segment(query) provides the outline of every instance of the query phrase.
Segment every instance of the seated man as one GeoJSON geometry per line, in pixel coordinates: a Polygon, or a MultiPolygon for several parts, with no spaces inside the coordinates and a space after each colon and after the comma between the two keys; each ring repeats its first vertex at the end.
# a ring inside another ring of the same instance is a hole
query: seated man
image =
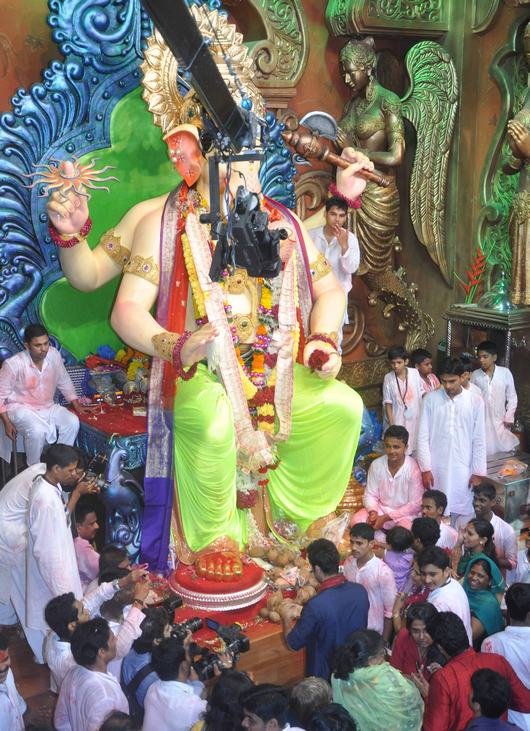
{"type": "Polygon", "coordinates": [[[127,700],[116,678],[107,672],[107,665],[116,655],[116,640],[105,619],[97,618],[77,625],[71,639],[71,650],[77,665],[68,672],[61,686],[54,717],[54,724],[57,731],[92,731],[98,729],[112,711],[119,710],[128,713],[129,709],[127,700]]]}
{"type": "MultiPolygon", "coordinates": [[[[82,411],[73,384],[66,370],[59,352],[50,345],[47,331],[42,325],[32,324],[27,326],[24,333],[25,349],[4,361],[0,373],[0,417],[3,422],[6,436],[14,441],[18,433],[23,437],[27,463],[31,465],[40,462],[42,452],[46,443],[58,442],[69,445],[73,445],[79,429],[79,420],[76,414],[54,402],[54,394],[58,388],[76,412],[82,411]]],[[[10,450],[3,441],[1,457],[9,461],[10,450]]]]}
{"type": "Polygon", "coordinates": [[[339,573],[339,554],[335,545],[327,539],[319,539],[312,542],[307,549],[307,557],[320,586],[317,595],[311,598],[303,608],[300,615],[300,607],[294,604],[284,606],[282,613],[282,624],[287,646],[294,651],[306,648],[306,675],[318,676],[330,680],[332,656],[336,649],[354,630],[366,628],[368,616],[369,602],[366,589],[359,584],[348,580],[339,573]],[[292,622],[299,616],[294,628],[292,622]]]}
{"type": "Polygon", "coordinates": [[[414,518],[420,515],[420,507],[423,490],[421,473],[415,459],[407,455],[409,436],[407,429],[403,426],[393,425],[386,430],[384,437],[385,455],[373,461],[368,472],[367,483],[363,498],[364,507],[353,516],[352,525],[366,522],[376,530],[384,529],[389,530],[397,524],[410,530],[414,518]]]}
{"type": "Polygon", "coordinates": [[[143,731],[184,731],[191,728],[200,718],[202,713],[206,710],[207,702],[196,695],[193,688],[187,681],[197,677],[191,668],[183,644],[177,638],[172,637],[162,640],[159,644],[153,647],[151,657],[151,666],[160,678],[150,685],[146,693],[144,705],[145,711],[143,731]]]}
{"type": "Polygon", "coordinates": [[[441,611],[428,622],[426,629],[436,647],[447,660],[446,665],[432,675],[425,707],[423,731],[447,731],[463,729],[473,718],[473,712],[469,704],[471,689],[471,678],[476,671],[483,668],[488,668],[500,674],[509,681],[512,693],[510,707],[525,712],[530,711],[530,690],[526,689],[515,673],[508,661],[499,655],[484,653],[477,653],[470,647],[465,627],[461,619],[451,611],[441,611]]]}

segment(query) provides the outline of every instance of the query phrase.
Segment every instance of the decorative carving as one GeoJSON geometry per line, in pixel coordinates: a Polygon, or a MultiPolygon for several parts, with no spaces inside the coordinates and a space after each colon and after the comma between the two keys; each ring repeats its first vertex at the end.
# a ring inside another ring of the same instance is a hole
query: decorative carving
{"type": "Polygon", "coordinates": [[[451,57],[439,44],[429,41],[417,43],[406,55],[406,64],[412,86],[403,101],[403,115],[411,121],[417,132],[417,147],[410,182],[410,213],[417,237],[426,248],[431,258],[438,266],[444,278],[449,285],[452,281],[452,262],[448,263],[445,232],[445,212],[448,160],[452,141],[457,108],[458,88],[456,73],[451,57]]]}
{"type": "Polygon", "coordinates": [[[339,374],[339,378],[355,389],[372,386],[380,386],[384,377],[389,369],[387,358],[382,357],[372,359],[359,361],[351,363],[344,363],[339,374]]]}
{"type": "Polygon", "coordinates": [[[396,33],[429,36],[438,36],[449,29],[449,3],[444,0],[328,0],[326,11],[326,21],[332,35],[337,36],[371,33],[377,34],[396,33]]]}
{"type": "Polygon", "coordinates": [[[512,27],[509,40],[496,54],[490,68],[490,74],[500,89],[502,105],[497,125],[484,168],[480,187],[481,195],[481,206],[476,232],[476,244],[485,255],[489,268],[488,275],[494,267],[498,266],[508,274],[511,270],[511,253],[508,228],[510,207],[516,193],[518,181],[516,175],[507,175],[503,168],[503,162],[511,157],[511,152],[507,142],[506,127],[508,119],[512,117],[522,108],[527,90],[527,69],[522,51],[520,35],[526,22],[523,18],[520,25],[512,27]]]}
{"type": "Polygon", "coordinates": [[[487,31],[493,22],[501,6],[501,0],[489,0],[489,4],[486,6],[479,0],[474,0],[473,13],[473,22],[472,27],[473,33],[481,33],[487,31]]]}
{"type": "Polygon", "coordinates": [[[307,39],[307,28],[300,0],[251,0],[263,19],[267,32],[267,39],[256,43],[252,46],[251,55],[255,63],[256,73],[255,78],[257,85],[265,91],[267,87],[276,86],[284,86],[295,87],[302,75],[306,65],[309,49],[307,39]]]}

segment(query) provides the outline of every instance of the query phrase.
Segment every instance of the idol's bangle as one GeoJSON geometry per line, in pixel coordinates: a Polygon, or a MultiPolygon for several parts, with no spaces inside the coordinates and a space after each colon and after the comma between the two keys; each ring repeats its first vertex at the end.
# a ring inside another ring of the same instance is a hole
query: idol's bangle
{"type": "Polygon", "coordinates": [[[320,333],[312,333],[306,340],[306,344],[313,342],[318,342],[325,343],[331,346],[337,352],[338,348],[337,338],[335,333],[320,333]]]}
{"type": "Polygon", "coordinates": [[[173,362],[173,355],[174,349],[179,339],[179,334],[165,331],[164,331],[155,335],[151,338],[155,352],[156,352],[157,356],[171,363],[173,362]]]}
{"type": "Polygon", "coordinates": [[[61,248],[72,248],[86,238],[92,227],[92,221],[90,217],[88,217],[86,222],[78,233],[66,236],[59,233],[54,224],[50,221],[48,224],[48,230],[50,237],[54,244],[61,248]]]}
{"type": "Polygon", "coordinates": [[[186,342],[194,334],[190,331],[184,331],[175,344],[173,351],[173,364],[176,375],[186,381],[191,379],[195,375],[198,363],[195,363],[189,367],[187,371],[185,371],[181,359],[181,352],[186,342]]]}
{"type": "Polygon", "coordinates": [[[330,194],[343,200],[347,204],[349,208],[353,209],[357,209],[361,208],[362,204],[362,195],[359,195],[356,199],[352,199],[346,196],[340,192],[335,183],[331,183],[328,188],[330,194]]]}

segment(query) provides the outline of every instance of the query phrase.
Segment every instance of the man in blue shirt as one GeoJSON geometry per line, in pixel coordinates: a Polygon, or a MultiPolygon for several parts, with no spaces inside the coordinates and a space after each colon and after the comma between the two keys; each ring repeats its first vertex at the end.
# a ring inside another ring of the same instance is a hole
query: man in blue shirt
{"type": "Polygon", "coordinates": [[[294,651],[306,648],[306,675],[330,679],[332,658],[337,647],[342,644],[351,633],[357,630],[366,629],[369,605],[368,595],[365,588],[359,584],[347,581],[339,572],[339,554],[335,545],[327,539],[319,539],[312,542],[307,548],[307,557],[312,567],[313,572],[320,585],[317,594],[304,606],[298,620],[293,627],[299,608],[295,605],[286,605],[282,612],[282,625],[287,646],[294,651]]]}

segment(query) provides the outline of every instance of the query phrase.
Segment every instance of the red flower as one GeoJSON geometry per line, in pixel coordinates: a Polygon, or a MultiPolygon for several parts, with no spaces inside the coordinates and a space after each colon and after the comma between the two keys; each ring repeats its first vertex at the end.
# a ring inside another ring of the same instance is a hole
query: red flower
{"type": "Polygon", "coordinates": [[[309,358],[308,364],[311,371],[320,370],[325,363],[329,360],[329,354],[319,349],[315,349],[311,354],[309,358]]]}

